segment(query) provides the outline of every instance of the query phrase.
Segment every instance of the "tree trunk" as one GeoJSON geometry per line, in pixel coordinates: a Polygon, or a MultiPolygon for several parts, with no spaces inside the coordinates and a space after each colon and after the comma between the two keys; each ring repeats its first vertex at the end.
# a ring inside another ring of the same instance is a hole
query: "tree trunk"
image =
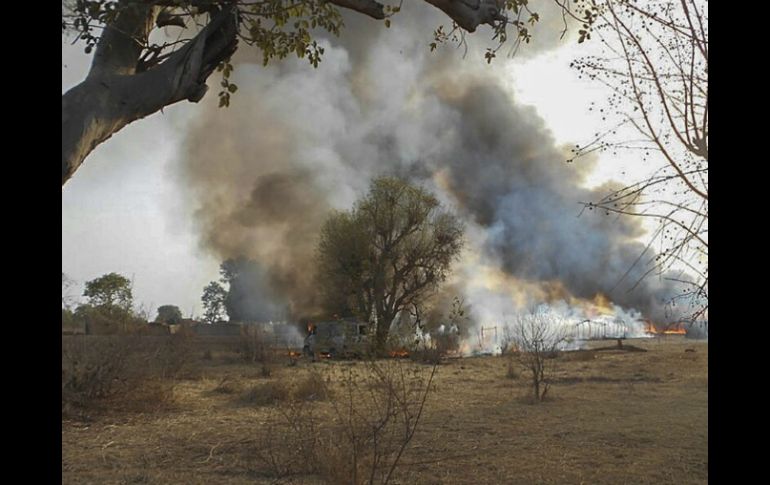
{"type": "Polygon", "coordinates": [[[378,313],[377,320],[377,325],[375,337],[375,351],[377,355],[384,356],[385,354],[389,330],[394,318],[394,315],[387,314],[379,315],[378,313]]]}
{"type": "Polygon", "coordinates": [[[72,176],[93,149],[129,123],[147,116],[167,106],[186,99],[193,102],[200,101],[207,90],[206,80],[220,62],[230,57],[236,48],[237,21],[233,9],[226,8],[216,13],[206,27],[194,38],[162,63],[146,71],[136,72],[143,46],[136,39],[146,39],[158,13],[156,7],[136,7],[123,10],[114,23],[107,27],[97,47],[89,74],[85,80],[62,96],[62,186],[72,176]]]}
{"type": "MultiPolygon", "coordinates": [[[[238,16],[236,3],[211,8],[211,20],[191,41],[168,57],[165,61],[145,71],[138,71],[140,56],[161,9],[150,2],[144,3],[139,2],[124,5],[114,22],[106,26],[97,46],[88,78],[62,96],[62,186],[69,180],[92,150],[128,124],[182,100],[198,102],[207,92],[206,80],[215,68],[235,52],[237,45],[238,16]]],[[[501,12],[502,0],[424,0],[443,11],[461,27],[469,32],[474,32],[478,25],[496,23],[505,19],[501,12]]],[[[341,7],[354,10],[376,19],[385,18],[384,5],[375,0],[327,0],[341,7]]]]}

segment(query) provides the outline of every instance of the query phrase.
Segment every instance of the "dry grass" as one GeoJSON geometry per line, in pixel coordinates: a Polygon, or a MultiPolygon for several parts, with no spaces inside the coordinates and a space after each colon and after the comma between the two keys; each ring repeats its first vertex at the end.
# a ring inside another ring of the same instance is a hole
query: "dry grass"
{"type": "Polygon", "coordinates": [[[171,407],[174,402],[174,385],[181,378],[196,378],[199,370],[191,364],[191,341],[182,337],[156,337],[132,335],[116,336],[80,336],[62,337],[62,415],[71,418],[90,418],[99,413],[118,411],[142,412],[155,411],[171,407]]]}
{"type": "Polygon", "coordinates": [[[332,392],[330,388],[324,380],[323,376],[317,372],[312,371],[298,381],[293,393],[294,399],[308,401],[323,401],[328,399],[332,396],[332,392]]]}
{"type": "Polygon", "coordinates": [[[255,406],[265,406],[274,405],[282,402],[288,400],[290,391],[286,385],[280,382],[272,381],[261,383],[252,386],[240,397],[239,402],[243,404],[255,406]]]}
{"type": "MultiPolygon", "coordinates": [[[[506,379],[507,360],[502,357],[451,358],[438,367],[422,420],[392,483],[457,484],[665,483],[700,484],[708,482],[708,367],[708,344],[674,337],[657,340],[640,340],[632,343],[648,352],[617,350],[561,355],[549,401],[534,407],[520,400],[530,393],[528,381],[506,379]]],[[[62,427],[62,483],[308,484],[341,483],[334,475],[350,463],[350,453],[321,441],[316,446],[327,446],[327,471],[304,472],[292,465],[305,459],[300,451],[290,449],[306,434],[340,442],[338,434],[295,433],[277,425],[291,402],[302,403],[294,408],[307,427],[331,422],[338,415],[333,404],[345,396],[344,377],[349,370],[365,376],[366,368],[363,362],[300,361],[297,366],[277,365],[270,379],[260,378],[258,365],[227,362],[228,354],[212,351],[214,359],[202,363],[201,378],[179,378],[173,388],[176,407],[157,413],[104,413],[90,422],[64,420],[62,427]],[[334,392],[334,399],[305,401],[290,399],[266,406],[233,405],[244,388],[278,382],[296,393],[307,385],[311,371],[334,392]],[[225,378],[233,393],[212,391],[225,378]],[[271,465],[268,449],[274,451],[277,462],[271,465]]],[[[425,372],[426,366],[401,360],[405,368],[425,372]]]]}

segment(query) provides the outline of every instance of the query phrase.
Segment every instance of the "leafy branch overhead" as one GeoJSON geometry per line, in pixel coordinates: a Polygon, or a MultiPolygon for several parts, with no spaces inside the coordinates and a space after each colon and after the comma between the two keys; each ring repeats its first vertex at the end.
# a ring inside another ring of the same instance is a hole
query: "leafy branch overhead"
{"type": "MultiPolygon", "coordinates": [[[[221,74],[218,106],[227,107],[238,86],[230,80],[234,68],[229,59],[241,43],[258,50],[264,64],[296,55],[317,68],[325,51],[317,39],[318,33],[325,31],[337,36],[343,27],[342,8],[384,23],[386,29],[402,11],[402,3],[387,4],[369,0],[64,0],[62,16],[62,32],[74,32],[75,42],[82,41],[86,52],[94,56],[91,68],[85,80],[62,96],[62,186],[72,176],[92,150],[126,125],[180,101],[199,102],[208,90],[207,79],[216,68],[221,74]],[[162,35],[150,35],[159,29],[163,30],[162,35]]],[[[539,15],[529,9],[528,0],[423,0],[445,13],[452,22],[451,28],[438,27],[430,50],[447,41],[464,42],[464,35],[475,31],[481,25],[490,25],[497,47],[488,51],[485,58],[490,62],[511,36],[515,47],[532,39],[527,26],[539,21],[539,15]]],[[[583,14],[570,11],[570,4],[552,0],[576,19],[583,14]]]]}

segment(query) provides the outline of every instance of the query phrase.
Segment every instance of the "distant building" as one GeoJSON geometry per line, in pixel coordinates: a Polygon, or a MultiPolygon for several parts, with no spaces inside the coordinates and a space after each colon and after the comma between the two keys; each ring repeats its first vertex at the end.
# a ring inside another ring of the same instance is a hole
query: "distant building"
{"type": "Polygon", "coordinates": [[[212,324],[198,323],[190,327],[196,335],[203,336],[241,336],[241,325],[233,323],[218,323],[212,324]]]}

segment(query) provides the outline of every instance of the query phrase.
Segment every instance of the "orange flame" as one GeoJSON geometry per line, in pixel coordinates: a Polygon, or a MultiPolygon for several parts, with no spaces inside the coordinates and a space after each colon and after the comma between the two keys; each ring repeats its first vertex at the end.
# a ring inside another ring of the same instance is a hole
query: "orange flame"
{"type": "Polygon", "coordinates": [[[406,350],[402,349],[400,350],[393,350],[389,351],[389,356],[393,358],[405,358],[409,356],[409,352],[406,350]]]}
{"type": "Polygon", "coordinates": [[[654,335],[686,335],[686,330],[679,324],[675,324],[659,332],[655,327],[652,322],[646,320],[645,325],[645,329],[646,333],[654,335]]]}

